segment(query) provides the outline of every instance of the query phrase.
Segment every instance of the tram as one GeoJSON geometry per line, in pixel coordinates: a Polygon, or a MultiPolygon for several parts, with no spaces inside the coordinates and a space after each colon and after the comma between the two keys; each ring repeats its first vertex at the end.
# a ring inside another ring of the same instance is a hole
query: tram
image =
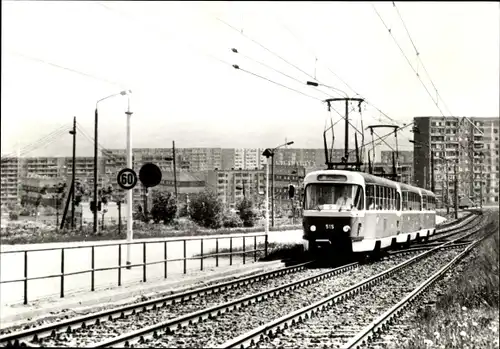
{"type": "Polygon", "coordinates": [[[435,218],[436,196],[430,191],[361,172],[342,170],[323,170],[309,173],[304,179],[303,226],[303,242],[305,250],[312,252],[322,249],[332,248],[338,251],[347,253],[366,252],[374,252],[395,247],[401,244],[408,244],[412,241],[426,239],[435,233],[435,218]]]}

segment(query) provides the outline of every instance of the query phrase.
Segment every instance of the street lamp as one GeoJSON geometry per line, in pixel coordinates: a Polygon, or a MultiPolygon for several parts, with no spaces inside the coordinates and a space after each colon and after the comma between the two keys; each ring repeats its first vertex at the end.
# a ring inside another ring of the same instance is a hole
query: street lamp
{"type": "MultiPolygon", "coordinates": [[[[271,211],[272,227],[274,227],[274,199],[275,195],[274,194],[274,155],[276,150],[284,146],[290,145],[294,144],[294,140],[289,142],[285,143],[278,146],[272,149],[265,149],[267,150],[265,151],[269,150],[272,162],[271,171],[271,190],[272,194],[271,199],[271,211]]],[[[267,157],[269,157],[264,154],[263,155],[267,157]]]]}
{"type": "MultiPolygon", "coordinates": [[[[95,111],[94,144],[94,206],[95,208],[93,214],[94,221],[93,228],[93,233],[97,234],[98,229],[97,198],[97,185],[98,177],[97,173],[98,161],[98,104],[103,101],[110,98],[121,95],[123,96],[128,95],[132,92],[130,90],[126,90],[115,94],[110,95],[97,101],[95,111]]],[[[127,150],[129,153],[130,129],[130,115],[126,114],[128,115],[127,122],[127,150]]],[[[128,202],[127,213],[131,213],[130,207],[131,199],[128,202]]],[[[127,233],[129,233],[129,225],[132,221],[127,221],[127,233]]],[[[131,155],[130,158],[130,164],[129,162],[129,158],[127,158],[127,166],[131,166],[131,155]]],[[[130,198],[132,194],[130,190],[127,197],[130,198]]],[[[128,108],[130,113],[130,97],[129,99],[128,108]]],[[[128,219],[131,217],[127,217],[128,219]]]]}

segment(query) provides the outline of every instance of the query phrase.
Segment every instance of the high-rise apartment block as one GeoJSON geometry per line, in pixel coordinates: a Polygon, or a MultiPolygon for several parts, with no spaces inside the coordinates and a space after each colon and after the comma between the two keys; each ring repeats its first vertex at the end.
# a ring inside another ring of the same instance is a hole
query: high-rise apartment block
{"type": "Polygon", "coordinates": [[[474,117],[470,118],[460,117],[415,117],[414,122],[414,174],[415,184],[428,189],[432,189],[432,179],[434,179],[434,190],[441,203],[452,205],[454,201],[455,173],[456,167],[458,194],[459,198],[468,198],[478,205],[482,201],[483,205],[498,205],[499,199],[499,117],[486,118],[474,117]]]}

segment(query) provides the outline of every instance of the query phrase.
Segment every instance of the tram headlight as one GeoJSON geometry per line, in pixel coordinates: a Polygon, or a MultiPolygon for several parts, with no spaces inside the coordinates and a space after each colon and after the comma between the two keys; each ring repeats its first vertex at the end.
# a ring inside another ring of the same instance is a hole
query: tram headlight
{"type": "Polygon", "coordinates": [[[315,225],[311,225],[310,228],[311,231],[314,232],[316,231],[316,226],[315,225]]]}
{"type": "Polygon", "coordinates": [[[347,233],[348,232],[349,232],[351,228],[350,227],[349,225],[345,225],[343,228],[343,231],[347,233]]]}

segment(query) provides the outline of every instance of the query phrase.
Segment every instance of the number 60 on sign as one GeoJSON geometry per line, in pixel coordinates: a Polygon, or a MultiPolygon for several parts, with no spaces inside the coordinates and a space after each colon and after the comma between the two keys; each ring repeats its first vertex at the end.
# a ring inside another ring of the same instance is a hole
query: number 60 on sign
{"type": "Polygon", "coordinates": [[[134,170],[133,170],[129,168],[125,168],[120,171],[119,172],[117,178],[117,182],[122,189],[128,190],[133,189],[137,183],[138,179],[137,175],[134,170]]]}

